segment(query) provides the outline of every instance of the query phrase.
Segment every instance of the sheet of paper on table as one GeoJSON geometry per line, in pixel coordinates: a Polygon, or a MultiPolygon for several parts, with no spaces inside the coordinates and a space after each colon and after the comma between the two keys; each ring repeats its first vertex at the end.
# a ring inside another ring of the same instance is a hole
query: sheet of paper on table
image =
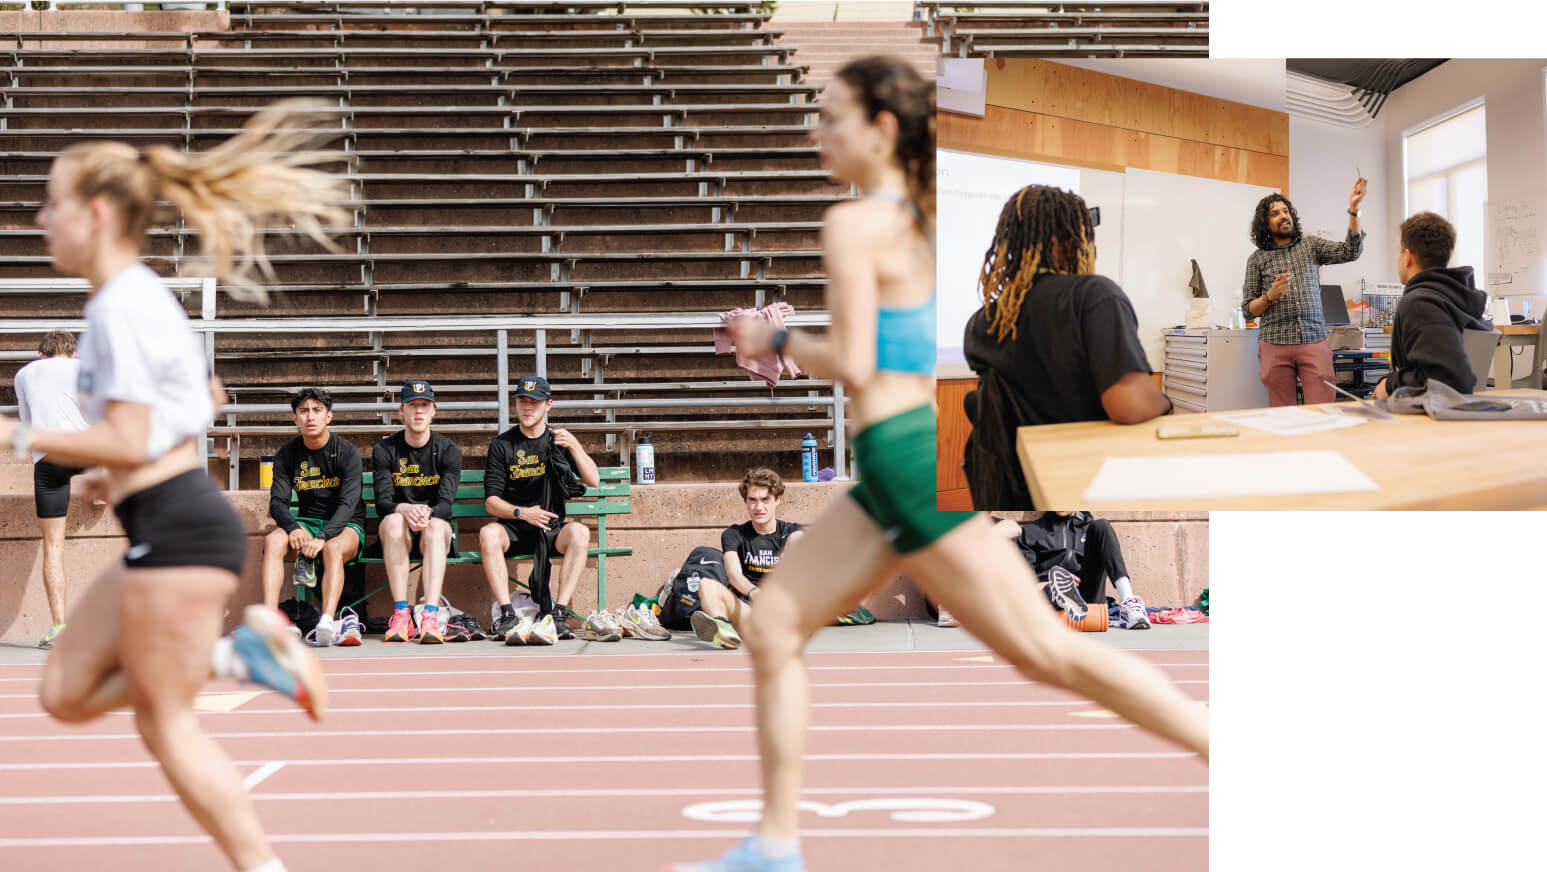
{"type": "Polygon", "coordinates": [[[1355,426],[1366,422],[1365,418],[1352,416],[1334,415],[1294,406],[1285,406],[1276,408],[1217,414],[1213,417],[1276,435],[1289,436],[1305,435],[1355,426]]]}
{"type": "Polygon", "coordinates": [[[1143,500],[1194,499],[1348,492],[1380,490],[1378,485],[1336,450],[1149,457],[1107,457],[1082,497],[1087,504],[1130,503],[1143,500]]]}

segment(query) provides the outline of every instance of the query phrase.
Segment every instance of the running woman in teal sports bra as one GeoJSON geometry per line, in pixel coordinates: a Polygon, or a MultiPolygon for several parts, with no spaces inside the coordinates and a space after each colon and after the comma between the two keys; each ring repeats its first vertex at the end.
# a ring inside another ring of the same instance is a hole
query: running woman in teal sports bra
{"type": "Polygon", "coordinates": [[[827,87],[819,125],[813,132],[824,167],[865,194],[828,210],[822,234],[831,326],[824,336],[801,331],[776,332],[758,318],[734,324],[738,352],[786,351],[814,376],[842,381],[851,392],[850,413],[859,431],[853,440],[860,484],[830,505],[763,583],[745,638],[754,663],[763,781],[763,818],[755,834],[714,862],[676,865],[677,872],[804,872],[796,828],[809,695],[802,651],[810,635],[902,571],[1029,679],[1055,684],[1085,697],[1208,759],[1207,710],[1180,693],[1158,669],[1133,656],[1069,631],[1048,607],[1024,558],[984,515],[935,511],[934,316],[934,88],[900,58],[872,57],[847,63],[827,87]]]}

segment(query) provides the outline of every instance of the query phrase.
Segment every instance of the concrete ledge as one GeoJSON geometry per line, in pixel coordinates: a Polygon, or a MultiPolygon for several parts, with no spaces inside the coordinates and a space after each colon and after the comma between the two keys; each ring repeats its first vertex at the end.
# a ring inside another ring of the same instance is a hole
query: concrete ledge
{"type": "MultiPolygon", "coordinates": [[[[103,33],[157,33],[229,31],[229,14],[225,11],[192,11],[55,10],[51,11],[14,11],[0,12],[0,32],[103,33]]],[[[40,48],[108,49],[157,48],[165,41],[115,40],[76,40],[66,41],[48,40],[45,44],[36,40],[25,40],[22,48],[40,48]]]]}
{"type": "MultiPolygon", "coordinates": [[[[735,482],[710,484],[669,484],[634,488],[632,515],[609,518],[609,543],[633,547],[633,556],[609,558],[608,603],[615,606],[637,593],[653,594],[695,545],[718,545],[720,530],[745,516],[735,482]]],[[[1151,606],[1191,605],[1208,582],[1208,515],[1146,512],[1107,514],[1121,538],[1136,590],[1151,606]]],[[[41,549],[31,493],[0,496],[0,565],[11,567],[8,584],[0,585],[0,640],[16,641],[40,638],[50,622],[41,576],[41,549]]],[[[69,602],[73,604],[94,578],[119,560],[127,542],[110,508],[97,507],[77,496],[70,507],[65,556],[69,602]]],[[[242,605],[261,599],[259,572],[262,535],[273,526],[267,515],[267,492],[255,491],[227,492],[248,533],[248,562],[227,618],[237,616],[242,605]]],[[[780,517],[808,524],[849,488],[848,483],[790,484],[780,507],[780,517]]],[[[485,620],[492,600],[480,565],[463,565],[449,569],[445,593],[453,603],[485,620]]],[[[910,581],[897,577],[868,599],[867,606],[882,620],[922,618],[923,601],[910,581]]],[[[590,562],[572,606],[583,614],[595,605],[594,561],[590,562]]],[[[476,549],[477,525],[463,524],[460,541],[465,549],[476,549]]],[[[384,615],[390,606],[383,592],[368,603],[371,615],[384,615]]],[[[368,569],[367,590],[385,583],[384,572],[378,567],[368,569]]],[[[522,579],[529,573],[529,564],[517,567],[522,579]]]]}

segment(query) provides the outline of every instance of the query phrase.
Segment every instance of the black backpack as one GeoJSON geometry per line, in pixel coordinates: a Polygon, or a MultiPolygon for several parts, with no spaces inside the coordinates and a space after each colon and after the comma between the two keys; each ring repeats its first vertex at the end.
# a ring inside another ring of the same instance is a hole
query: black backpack
{"type": "Polygon", "coordinates": [[[702,584],[714,582],[728,584],[728,577],[724,564],[724,554],[717,548],[706,546],[695,547],[672,580],[670,589],[661,606],[660,618],[663,625],[670,629],[688,629],[687,622],[692,613],[700,607],[701,601],[699,591],[702,584]]]}

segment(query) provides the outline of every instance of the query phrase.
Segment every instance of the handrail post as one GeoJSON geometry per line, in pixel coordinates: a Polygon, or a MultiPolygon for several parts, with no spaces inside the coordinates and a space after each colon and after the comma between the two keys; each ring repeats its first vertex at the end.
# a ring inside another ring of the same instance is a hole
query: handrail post
{"type": "Polygon", "coordinates": [[[497,378],[499,431],[503,432],[509,428],[509,406],[508,387],[509,383],[508,360],[508,335],[506,329],[498,329],[496,333],[497,357],[497,378]]]}

